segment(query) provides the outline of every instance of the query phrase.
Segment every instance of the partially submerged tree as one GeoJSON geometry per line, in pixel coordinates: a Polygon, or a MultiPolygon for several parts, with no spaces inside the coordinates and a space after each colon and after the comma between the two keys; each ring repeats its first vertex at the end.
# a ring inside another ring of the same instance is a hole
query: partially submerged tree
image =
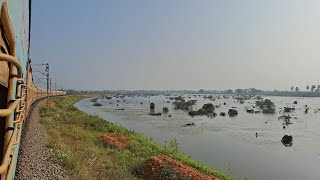
{"type": "Polygon", "coordinates": [[[229,109],[228,114],[228,115],[232,117],[238,115],[238,111],[234,109],[229,109]]]}
{"type": "Polygon", "coordinates": [[[163,111],[164,113],[168,113],[169,111],[170,110],[166,107],[163,107],[163,111]]]}
{"type": "Polygon", "coordinates": [[[188,113],[190,116],[203,115],[207,115],[216,116],[216,114],[214,112],[215,109],[213,104],[211,103],[206,103],[208,104],[204,104],[202,108],[196,111],[191,111],[188,113]]]}
{"type": "Polygon", "coordinates": [[[154,103],[150,103],[150,109],[152,112],[155,108],[155,104],[154,103]]]}
{"type": "Polygon", "coordinates": [[[268,99],[266,99],[263,101],[264,100],[256,101],[256,105],[261,109],[262,109],[262,112],[265,113],[275,113],[275,107],[274,103],[270,100],[268,99]]]}
{"type": "Polygon", "coordinates": [[[187,110],[191,110],[193,105],[197,104],[196,103],[196,100],[184,101],[185,100],[181,101],[176,101],[172,103],[175,105],[175,109],[187,110]]]}

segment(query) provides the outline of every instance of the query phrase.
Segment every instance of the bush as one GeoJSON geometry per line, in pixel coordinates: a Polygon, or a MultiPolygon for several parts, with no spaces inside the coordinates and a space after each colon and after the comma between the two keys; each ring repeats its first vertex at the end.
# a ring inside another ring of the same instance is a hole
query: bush
{"type": "Polygon", "coordinates": [[[275,113],[275,107],[274,103],[270,100],[268,99],[266,99],[263,101],[264,100],[256,101],[256,105],[260,108],[262,109],[262,113],[275,113]]]}
{"type": "Polygon", "coordinates": [[[214,112],[215,109],[213,104],[211,103],[206,103],[208,104],[204,104],[202,108],[196,111],[191,111],[188,113],[190,116],[203,115],[207,115],[216,116],[216,114],[214,112]]]}
{"type": "Polygon", "coordinates": [[[192,100],[188,101],[177,101],[172,103],[175,105],[175,109],[187,110],[191,110],[193,105],[197,104],[196,103],[196,100],[192,100]]]}

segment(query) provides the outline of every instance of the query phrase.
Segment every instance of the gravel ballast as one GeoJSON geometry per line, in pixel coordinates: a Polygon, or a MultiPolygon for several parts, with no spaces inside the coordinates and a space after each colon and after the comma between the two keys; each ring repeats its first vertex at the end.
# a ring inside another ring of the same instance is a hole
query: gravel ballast
{"type": "Polygon", "coordinates": [[[40,123],[40,116],[38,110],[39,106],[43,101],[36,105],[32,111],[31,115],[25,124],[24,124],[21,141],[15,179],[22,180],[39,179],[43,180],[50,179],[68,179],[68,172],[52,158],[53,151],[48,147],[48,136],[44,127],[40,123]]]}

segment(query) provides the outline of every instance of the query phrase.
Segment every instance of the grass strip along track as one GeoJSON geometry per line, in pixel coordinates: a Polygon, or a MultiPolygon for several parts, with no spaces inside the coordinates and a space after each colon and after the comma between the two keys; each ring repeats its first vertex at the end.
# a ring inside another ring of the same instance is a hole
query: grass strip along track
{"type": "MultiPolygon", "coordinates": [[[[85,96],[65,96],[55,100],[55,106],[45,107],[40,107],[41,122],[46,129],[49,136],[49,142],[48,146],[53,150],[54,157],[67,169],[71,172],[71,179],[146,179],[145,164],[146,160],[158,155],[165,155],[185,164],[206,175],[218,177],[218,179],[233,179],[218,171],[202,164],[192,159],[178,150],[173,142],[168,147],[164,147],[152,141],[140,134],[106,121],[96,116],[86,114],[74,107],[74,104],[85,96]],[[127,146],[121,148],[111,144],[102,143],[101,137],[106,134],[119,134],[131,139],[127,146]]],[[[190,177],[187,178],[182,176],[176,170],[170,166],[166,166],[165,168],[161,168],[161,171],[157,172],[155,179],[198,179],[190,177]]]]}

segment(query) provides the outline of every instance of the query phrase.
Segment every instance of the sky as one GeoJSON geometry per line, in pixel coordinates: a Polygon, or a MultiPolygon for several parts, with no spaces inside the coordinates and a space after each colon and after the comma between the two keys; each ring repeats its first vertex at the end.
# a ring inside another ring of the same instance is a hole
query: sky
{"type": "Polygon", "coordinates": [[[222,89],[249,88],[289,90],[291,86],[298,86],[303,89],[308,84],[320,84],[320,0],[269,0],[265,1],[249,0],[160,0],[156,1],[144,0],[96,0],[92,1],[84,0],[58,0],[52,1],[32,0],[31,57],[33,63],[49,63],[52,80],[57,83],[58,87],[88,90],[105,89],[174,89],[222,89]]]}

